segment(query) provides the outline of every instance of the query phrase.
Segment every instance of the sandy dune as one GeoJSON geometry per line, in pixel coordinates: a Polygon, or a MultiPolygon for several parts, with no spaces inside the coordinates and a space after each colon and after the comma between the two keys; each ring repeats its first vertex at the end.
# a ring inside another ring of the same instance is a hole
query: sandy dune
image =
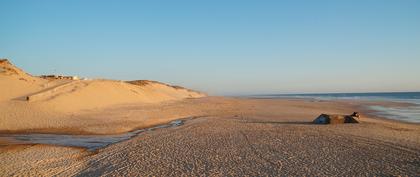
{"type": "Polygon", "coordinates": [[[172,86],[158,82],[144,81],[142,85],[138,85],[122,81],[108,80],[48,80],[32,76],[24,72],[20,69],[14,66],[7,60],[1,60],[0,65],[0,131],[6,132],[17,131],[41,131],[61,129],[70,129],[73,127],[80,127],[78,131],[84,131],[82,126],[89,122],[90,117],[77,117],[82,111],[99,110],[105,110],[113,106],[132,103],[141,104],[156,104],[173,101],[181,100],[187,98],[197,98],[205,96],[205,94],[179,87],[172,86]]]}

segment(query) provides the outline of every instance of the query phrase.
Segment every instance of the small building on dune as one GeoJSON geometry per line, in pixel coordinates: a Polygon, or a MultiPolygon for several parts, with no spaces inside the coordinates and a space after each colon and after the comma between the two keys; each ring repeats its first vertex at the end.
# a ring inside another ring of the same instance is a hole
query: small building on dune
{"type": "Polygon", "coordinates": [[[41,75],[40,77],[44,79],[53,80],[58,80],[56,79],[65,80],[79,80],[79,77],[77,76],[70,76],[54,75],[41,75]]]}

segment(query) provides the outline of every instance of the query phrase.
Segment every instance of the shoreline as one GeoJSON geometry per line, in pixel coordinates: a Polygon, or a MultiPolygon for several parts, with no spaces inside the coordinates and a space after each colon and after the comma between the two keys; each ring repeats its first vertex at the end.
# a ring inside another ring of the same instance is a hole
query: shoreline
{"type": "Polygon", "coordinates": [[[350,104],[355,104],[357,105],[353,105],[355,109],[359,109],[363,111],[360,112],[363,113],[368,116],[366,117],[382,120],[390,121],[398,123],[411,124],[416,125],[420,125],[420,122],[406,121],[400,119],[392,118],[385,116],[380,114],[381,111],[375,110],[371,108],[368,107],[371,106],[378,106],[386,108],[393,108],[398,107],[396,108],[405,107],[411,107],[413,106],[420,107],[420,105],[415,103],[409,102],[396,101],[386,100],[371,100],[349,99],[328,99],[306,98],[292,98],[280,97],[276,98],[276,97],[269,98],[269,97],[265,98],[251,97],[235,97],[237,98],[250,99],[273,100],[295,100],[313,102],[336,102],[350,104]]]}
{"type": "Polygon", "coordinates": [[[362,108],[359,108],[365,110],[362,112],[370,117],[368,118],[374,119],[386,121],[394,123],[398,123],[410,125],[420,125],[420,122],[412,122],[400,120],[395,119],[391,118],[389,118],[385,116],[378,115],[378,111],[371,109],[366,106],[359,106],[362,108]]]}

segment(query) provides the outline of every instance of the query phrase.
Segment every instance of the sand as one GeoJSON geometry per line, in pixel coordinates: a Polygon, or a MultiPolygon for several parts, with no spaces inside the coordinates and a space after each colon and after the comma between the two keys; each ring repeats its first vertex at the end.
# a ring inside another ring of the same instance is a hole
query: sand
{"type": "Polygon", "coordinates": [[[91,154],[82,149],[76,148],[60,147],[41,145],[25,146],[13,146],[0,148],[0,176],[52,176],[56,175],[63,176],[69,176],[76,175],[80,171],[79,169],[87,165],[83,159],[91,154]]]}
{"type": "MultiPolygon", "coordinates": [[[[109,123],[122,122],[131,121],[123,117],[113,118],[108,117],[104,118],[89,116],[97,112],[101,112],[121,105],[133,103],[145,105],[158,105],[165,102],[177,101],[188,98],[197,98],[206,96],[205,94],[183,88],[170,86],[170,85],[157,82],[145,81],[149,84],[137,85],[122,81],[108,80],[48,80],[32,76],[24,72],[20,69],[14,66],[8,60],[1,60],[0,65],[1,70],[0,75],[0,132],[56,132],[57,130],[68,133],[74,133],[87,132],[99,134],[102,133],[117,133],[126,130],[108,130],[109,123]],[[91,128],[91,127],[102,126],[106,126],[101,129],[91,128]]],[[[140,126],[137,124],[130,128],[140,126]]]]}
{"type": "MultiPolygon", "coordinates": [[[[195,116],[199,118],[186,121],[185,125],[147,132],[129,140],[108,146],[95,152],[90,152],[79,148],[39,145],[0,146],[0,176],[185,176],[305,176],[420,176],[420,124],[411,124],[374,117],[371,111],[364,109],[368,102],[346,101],[321,101],[298,99],[257,99],[218,97],[206,97],[201,93],[156,82],[132,84],[126,82],[109,80],[46,80],[26,74],[21,70],[14,71],[14,65],[2,62],[0,66],[7,66],[6,72],[0,72],[0,129],[3,133],[34,132],[76,134],[114,134],[164,123],[181,118],[195,116]],[[316,125],[309,123],[321,113],[334,114],[350,114],[355,111],[362,114],[361,124],[316,125]]],[[[383,105],[392,105],[397,103],[382,102],[383,105]]]]}
{"type": "MultiPolygon", "coordinates": [[[[290,123],[279,120],[266,121],[251,120],[244,118],[217,118],[213,117],[194,121],[187,125],[173,130],[166,130],[143,136],[105,149],[90,159],[88,167],[80,172],[81,176],[87,175],[92,176],[100,175],[111,176],[147,176],[151,175],[162,176],[240,176],[248,175],[253,176],[306,176],[375,176],[402,175],[415,176],[419,174],[419,144],[400,141],[401,135],[383,136],[384,129],[380,126],[352,125],[342,127],[334,126],[316,126],[297,123],[290,123]]],[[[418,136],[418,129],[416,133],[403,133],[411,138],[418,136]]],[[[390,131],[396,133],[400,131],[390,131]]]]}
{"type": "MultiPolygon", "coordinates": [[[[30,150],[0,153],[0,160],[14,165],[3,166],[2,177],[14,174],[34,174],[33,169],[49,166],[49,161],[37,161],[35,167],[20,169],[16,172],[15,168],[29,165],[35,159],[51,158],[66,159],[66,164],[54,166],[56,172],[44,172],[48,176],[53,175],[66,176],[70,174],[85,176],[95,176],[99,175],[110,176],[145,176],[149,175],[164,176],[198,175],[219,176],[233,175],[238,176],[246,175],[259,176],[263,175],[274,176],[282,175],[339,176],[377,176],[400,175],[417,176],[420,172],[419,166],[420,158],[420,125],[367,117],[361,104],[329,101],[319,102],[308,100],[295,100],[245,99],[214,97],[208,97],[167,103],[161,107],[154,105],[142,105],[130,104],[95,114],[114,116],[122,114],[123,110],[136,111],[131,114],[170,117],[182,117],[188,114],[207,116],[187,121],[183,126],[158,130],[141,134],[135,138],[109,146],[96,152],[78,152],[76,157],[72,148],[65,148],[59,151],[44,151],[44,147],[32,146],[30,150]],[[360,124],[323,125],[315,125],[308,123],[322,112],[343,114],[358,110],[363,116],[360,124]],[[22,154],[30,158],[22,161],[22,154]]],[[[108,125],[111,130],[115,127],[129,127],[128,124],[108,125]]]]}

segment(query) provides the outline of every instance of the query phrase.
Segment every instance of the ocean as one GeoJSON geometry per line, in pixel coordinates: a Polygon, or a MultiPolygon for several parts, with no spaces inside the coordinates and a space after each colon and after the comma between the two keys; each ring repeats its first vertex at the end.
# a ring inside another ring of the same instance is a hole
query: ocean
{"type": "Polygon", "coordinates": [[[420,92],[384,92],[382,93],[328,93],[306,94],[278,94],[256,95],[250,97],[265,98],[298,98],[305,99],[328,100],[353,100],[376,101],[386,101],[406,103],[411,103],[411,106],[404,106],[386,107],[379,105],[372,105],[367,108],[374,111],[376,115],[390,119],[398,120],[408,122],[416,123],[420,123],[420,92]]]}

